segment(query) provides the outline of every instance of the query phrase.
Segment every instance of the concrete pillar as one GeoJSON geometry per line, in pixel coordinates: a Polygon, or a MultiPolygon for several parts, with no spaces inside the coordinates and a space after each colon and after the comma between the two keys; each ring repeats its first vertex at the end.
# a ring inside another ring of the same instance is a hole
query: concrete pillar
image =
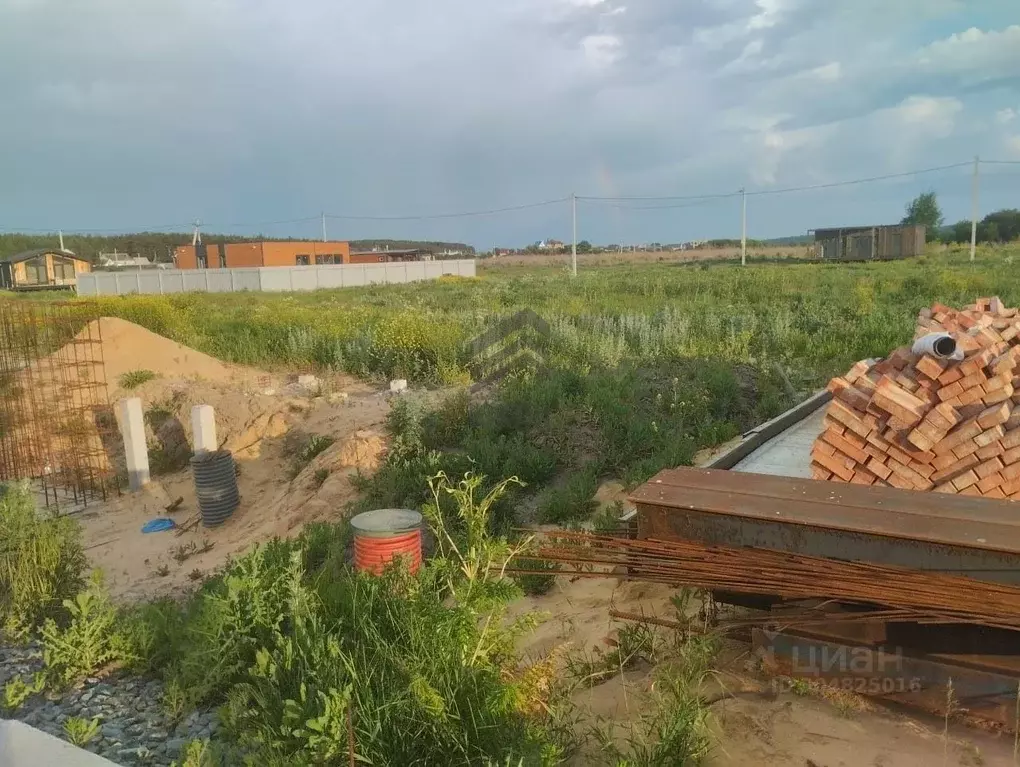
{"type": "Polygon", "coordinates": [[[121,430],[124,443],[129,482],[129,486],[132,491],[139,490],[150,481],[150,477],[144,421],[144,417],[141,400],[136,397],[122,400],[119,404],[121,430]]]}
{"type": "Polygon", "coordinates": [[[193,440],[193,450],[196,455],[208,452],[215,452],[218,448],[214,408],[209,405],[197,405],[192,408],[191,417],[193,440]]]}

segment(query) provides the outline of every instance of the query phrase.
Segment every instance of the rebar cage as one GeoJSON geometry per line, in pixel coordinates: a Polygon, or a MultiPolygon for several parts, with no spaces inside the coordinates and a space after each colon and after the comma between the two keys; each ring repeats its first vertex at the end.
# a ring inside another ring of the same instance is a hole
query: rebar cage
{"type": "Polygon", "coordinates": [[[111,456],[115,455],[117,429],[116,420],[110,406],[104,368],[100,318],[95,308],[86,303],[12,300],[0,302],[0,481],[29,480],[38,490],[44,505],[60,512],[70,512],[107,497],[119,487],[116,468],[111,456]]]}

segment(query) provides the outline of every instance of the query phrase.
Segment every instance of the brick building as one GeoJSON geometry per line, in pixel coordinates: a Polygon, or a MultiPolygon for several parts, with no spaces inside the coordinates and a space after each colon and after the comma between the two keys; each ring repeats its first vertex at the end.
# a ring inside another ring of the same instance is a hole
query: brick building
{"type": "Polygon", "coordinates": [[[349,243],[345,241],[262,241],[258,242],[219,243],[178,246],[175,250],[174,261],[178,269],[298,266],[352,263],[349,243]]]}

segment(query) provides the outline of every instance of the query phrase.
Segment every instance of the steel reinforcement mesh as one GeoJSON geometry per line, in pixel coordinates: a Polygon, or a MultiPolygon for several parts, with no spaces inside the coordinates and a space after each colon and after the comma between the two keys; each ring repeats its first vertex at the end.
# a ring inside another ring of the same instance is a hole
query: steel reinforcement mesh
{"type": "Polygon", "coordinates": [[[118,428],[109,402],[103,362],[101,324],[95,311],[89,305],[65,302],[0,301],[0,481],[29,480],[36,486],[45,505],[61,511],[73,511],[118,490],[117,471],[110,456],[114,454],[118,428]]]}

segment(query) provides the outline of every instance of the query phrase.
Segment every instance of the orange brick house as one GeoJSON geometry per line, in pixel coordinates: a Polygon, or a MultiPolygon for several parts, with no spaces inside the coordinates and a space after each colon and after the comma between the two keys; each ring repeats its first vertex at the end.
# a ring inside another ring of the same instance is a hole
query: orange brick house
{"type": "Polygon", "coordinates": [[[255,242],[221,243],[177,246],[173,258],[178,269],[295,266],[352,263],[349,243],[345,241],[261,241],[255,242]]]}

